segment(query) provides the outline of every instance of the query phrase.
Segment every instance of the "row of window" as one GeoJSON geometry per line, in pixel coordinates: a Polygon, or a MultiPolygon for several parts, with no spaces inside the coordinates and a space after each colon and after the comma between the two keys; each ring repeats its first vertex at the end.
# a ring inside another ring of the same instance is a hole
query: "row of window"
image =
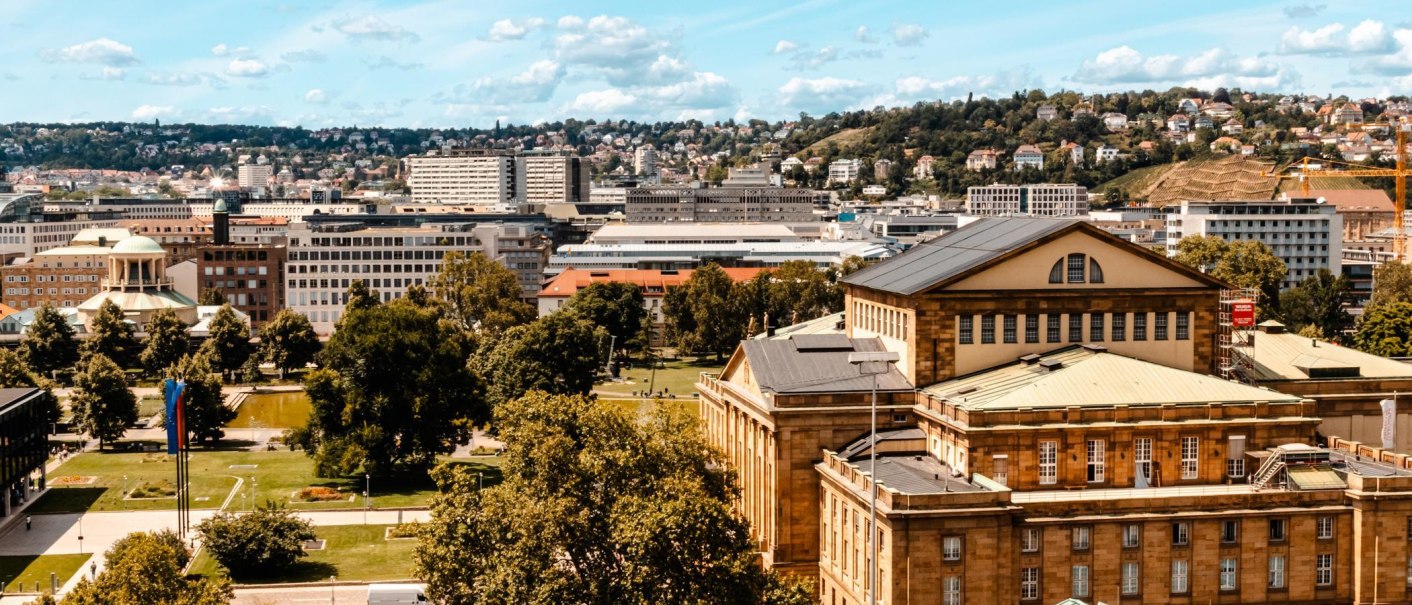
{"type": "MultiPolygon", "coordinates": [[[[5,294],[11,296],[26,296],[31,295],[31,288],[5,288],[5,294]]],[[[61,292],[65,295],[82,295],[87,294],[88,288],[63,288],[61,292]]],[[[46,293],[45,288],[33,288],[33,295],[42,295],[46,293]]],[[[60,288],[48,288],[47,293],[51,295],[56,295],[60,293],[60,288]]],[[[98,292],[98,288],[94,288],[94,294],[98,292]]]]}
{"type": "Polygon", "coordinates": [[[909,322],[908,314],[898,309],[873,304],[865,301],[855,300],[853,317],[857,327],[887,337],[901,339],[906,338],[909,322]]]}
{"type": "MultiPolygon", "coordinates": [[[[1042,528],[1021,528],[1021,553],[1039,553],[1042,546],[1042,528]]],[[[1191,545],[1191,522],[1179,521],[1170,523],[1170,542],[1172,546],[1184,547],[1191,545]]],[[[1092,527],[1085,525],[1071,526],[1071,551],[1088,551],[1091,547],[1092,527]]],[[[1269,518],[1267,522],[1269,544],[1285,543],[1289,539],[1288,520],[1284,518],[1269,518]]],[[[1124,549],[1139,549],[1142,544],[1142,524],[1127,524],[1122,527],[1121,541],[1124,549]]],[[[1238,519],[1221,520],[1220,544],[1234,544],[1239,542],[1241,524],[1238,519]]],[[[1331,516],[1316,517],[1315,536],[1316,540],[1332,540],[1335,536],[1335,518],[1331,516]]],[[[958,562],[961,558],[961,538],[957,536],[943,539],[943,559],[958,562]]]]}
{"type": "MultiPolygon", "coordinates": [[[[1141,563],[1134,561],[1126,561],[1121,564],[1120,593],[1125,596],[1135,596],[1141,593],[1141,563]]],[[[1284,554],[1269,555],[1268,563],[1267,588],[1278,590],[1287,588],[1287,559],[1284,554]]],[[[1238,561],[1235,557],[1221,558],[1218,565],[1218,582],[1220,591],[1238,591],[1238,561]]],[[[1190,590],[1190,565],[1187,559],[1174,559],[1171,563],[1171,594],[1187,594],[1190,590]]],[[[1039,567],[1023,567],[1020,576],[1020,595],[1022,600],[1035,600],[1039,598],[1041,572],[1039,567]]],[[[1073,565],[1071,569],[1071,595],[1076,598],[1085,598],[1091,595],[1091,578],[1089,565],[1073,565]]],[[[1334,555],[1330,554],[1316,554],[1314,580],[1315,587],[1326,588],[1333,586],[1334,555]]],[[[947,605],[962,605],[960,577],[951,576],[943,579],[943,603],[947,605]]],[[[1412,559],[1409,563],[1409,585],[1412,585],[1412,559]]]]}
{"type": "MultiPolygon", "coordinates": [[[[55,282],[60,281],[67,282],[76,281],[80,282],[91,281],[95,282],[99,280],[98,275],[92,275],[80,274],[78,275],[64,275],[60,276],[50,275],[36,275],[34,281],[37,282],[55,282]]],[[[5,278],[5,282],[16,283],[27,283],[30,277],[26,275],[12,275],[5,278]]]]}
{"type": "MultiPolygon", "coordinates": [[[[1115,342],[1148,340],[1149,315],[1151,316],[1152,340],[1167,341],[1170,334],[1177,340],[1188,340],[1190,336],[1190,311],[1133,313],[1131,331],[1128,325],[1128,313],[1073,313],[1067,314],[1067,342],[1102,342],[1109,339],[1115,342]],[[1169,331],[1170,323],[1174,314],[1175,331],[1169,331]],[[1085,339],[1085,315],[1087,315],[1087,338],[1085,339]]],[[[1040,343],[1040,323],[1043,316],[1046,343],[1061,343],[1065,332],[1065,314],[1050,314],[1000,315],[989,314],[980,316],[980,344],[996,344],[996,325],[998,316],[1001,327],[1000,342],[1014,344],[1019,342],[1019,318],[1024,317],[1024,343],[1040,343]]],[[[958,344],[975,344],[975,315],[960,315],[958,319],[958,344]]]]}
{"type": "MultiPolygon", "coordinates": [[[[1090,439],[1085,442],[1086,480],[1091,483],[1100,483],[1106,480],[1107,441],[1099,439],[1090,439]]],[[[1150,486],[1153,478],[1153,439],[1149,437],[1138,437],[1133,440],[1133,449],[1136,479],[1135,484],[1139,486],[1150,486]]],[[[1039,441],[1038,460],[1038,481],[1040,485],[1057,485],[1059,460],[1058,454],[1059,442],[1052,440],[1039,441]]],[[[1185,480],[1200,480],[1200,437],[1184,436],[1179,439],[1180,467],[1180,479],[1185,480]]],[[[1245,462],[1244,457],[1246,436],[1233,434],[1227,438],[1226,476],[1230,478],[1241,478],[1245,476],[1245,462]]],[[[1008,462],[1008,456],[1002,454],[995,457],[996,461],[1004,459],[1008,462]]]]}

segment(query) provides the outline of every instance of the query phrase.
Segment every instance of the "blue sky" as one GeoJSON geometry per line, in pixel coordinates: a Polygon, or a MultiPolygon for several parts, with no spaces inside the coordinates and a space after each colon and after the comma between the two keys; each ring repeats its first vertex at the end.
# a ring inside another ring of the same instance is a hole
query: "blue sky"
{"type": "Polygon", "coordinates": [[[132,1],[0,0],[0,121],[152,120],[289,125],[482,126],[574,118],[678,119],[775,118],[939,98],[1007,94],[1018,89],[1106,91],[1188,85],[1358,96],[1412,93],[1412,13],[1374,10],[1380,3],[1322,0],[1286,2],[1189,2],[1180,4],[1125,1],[1011,2],[809,0],[800,2],[740,2],[360,1],[304,2],[273,0],[132,1]]]}

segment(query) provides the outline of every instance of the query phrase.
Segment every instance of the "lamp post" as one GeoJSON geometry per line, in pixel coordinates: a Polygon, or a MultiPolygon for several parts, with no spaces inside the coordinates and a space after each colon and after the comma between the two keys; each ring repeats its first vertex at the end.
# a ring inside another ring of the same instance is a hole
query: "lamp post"
{"type": "Polygon", "coordinates": [[[253,513],[253,509],[256,505],[258,485],[256,479],[253,475],[251,478],[250,497],[250,509],[253,513]]]}
{"type": "Polygon", "coordinates": [[[334,605],[335,593],[335,588],[334,583],[336,580],[336,576],[330,576],[329,580],[330,582],[330,605],[334,605]]]}
{"type": "Polygon", "coordinates": [[[124,485],[123,500],[123,504],[124,510],[128,508],[127,498],[129,493],[129,480],[127,475],[123,475],[124,485]]]}
{"type": "Polygon", "coordinates": [[[82,547],[84,536],[83,538],[82,521],[82,514],[79,515],[78,522],[78,534],[77,538],[79,547],[79,554],[83,554],[83,545],[82,547]]]}
{"type": "Polygon", "coordinates": [[[367,525],[367,514],[371,507],[372,499],[371,501],[370,473],[365,473],[365,490],[364,494],[365,498],[365,505],[364,524],[367,525]]]}
{"type": "Polygon", "coordinates": [[[897,353],[888,351],[849,353],[848,362],[858,367],[861,374],[872,376],[870,408],[871,416],[869,439],[870,510],[868,527],[867,548],[872,559],[867,572],[867,597],[866,602],[870,605],[876,605],[878,557],[876,504],[878,491],[876,474],[877,440],[877,388],[878,376],[889,373],[893,366],[900,358],[897,353]]]}

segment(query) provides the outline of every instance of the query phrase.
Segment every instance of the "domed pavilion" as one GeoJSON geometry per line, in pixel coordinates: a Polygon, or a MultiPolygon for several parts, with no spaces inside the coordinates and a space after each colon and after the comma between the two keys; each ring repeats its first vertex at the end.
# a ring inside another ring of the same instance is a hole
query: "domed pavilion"
{"type": "Polygon", "coordinates": [[[172,279],[166,276],[167,252],[153,239],[142,236],[131,236],[114,245],[108,257],[108,277],[102,281],[102,291],[77,306],[85,325],[89,325],[103,303],[110,300],[123,310],[126,317],[144,330],[154,314],[161,309],[171,309],[187,326],[197,323],[197,302],[176,291],[172,279]]]}

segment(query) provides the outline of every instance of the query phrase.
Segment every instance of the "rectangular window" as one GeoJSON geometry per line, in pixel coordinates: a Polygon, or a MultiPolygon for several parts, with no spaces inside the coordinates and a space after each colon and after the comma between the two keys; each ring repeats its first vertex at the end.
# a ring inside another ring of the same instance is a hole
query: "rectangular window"
{"type": "Polygon", "coordinates": [[[1057,343],[1061,341],[1061,325],[1062,319],[1060,315],[1056,314],[1046,314],[1047,328],[1046,341],[1050,343],[1057,343]]]}
{"type": "Polygon", "coordinates": [[[1021,551],[1027,553],[1039,552],[1041,543],[1041,530],[1038,528],[1023,528],[1021,535],[1022,542],[1021,547],[1021,551]]]}
{"type": "Polygon", "coordinates": [[[1067,258],[1067,278],[1068,283],[1085,283],[1085,269],[1084,265],[1086,257],[1082,254],[1070,254],[1067,258]]]}
{"type": "Polygon", "coordinates": [[[1269,560],[1268,587],[1274,589],[1284,588],[1285,584],[1285,558],[1281,555],[1271,555],[1269,560]]]}
{"type": "Polygon", "coordinates": [[[1124,548],[1138,548],[1140,545],[1140,534],[1141,526],[1137,524],[1128,524],[1123,527],[1122,542],[1124,548]]]}
{"type": "Polygon", "coordinates": [[[1143,341],[1147,340],[1147,312],[1134,313],[1133,341],[1143,341]]]}
{"type": "Polygon", "coordinates": [[[1315,585],[1321,587],[1327,587],[1332,585],[1333,558],[1333,554],[1316,554],[1315,585]]]}
{"type": "Polygon", "coordinates": [[[1219,589],[1223,591],[1232,591],[1237,589],[1236,566],[1236,559],[1232,558],[1224,558],[1220,560],[1219,583],[1219,589]]]}
{"type": "Polygon", "coordinates": [[[1072,550],[1088,550],[1091,545],[1091,528],[1087,526],[1074,526],[1072,529],[1072,550]]]}
{"type": "Polygon", "coordinates": [[[1183,311],[1176,312],[1176,319],[1175,336],[1177,340],[1189,340],[1189,324],[1190,316],[1189,312],[1183,311]]]}
{"type": "Polygon", "coordinates": [[[981,340],[982,344],[993,344],[995,341],[995,317],[992,315],[982,315],[981,340]]]}
{"type": "Polygon", "coordinates": [[[949,576],[944,579],[943,586],[943,605],[962,605],[961,594],[961,581],[959,577],[955,576],[949,576]]]}
{"type": "Polygon", "coordinates": [[[1039,598],[1039,588],[1040,568],[1036,567],[1022,567],[1020,589],[1022,600],[1034,600],[1039,598]]]}
{"type": "Polygon", "coordinates": [[[1103,313],[1092,313],[1090,316],[1090,336],[1089,340],[1092,342],[1101,342],[1104,340],[1105,322],[1103,313]]]}
{"type": "Polygon", "coordinates": [[[1036,314],[1027,314],[1025,317],[1025,343],[1039,343],[1038,327],[1038,323],[1039,316],[1036,314]]]}
{"type": "Polygon", "coordinates": [[[1159,312],[1155,314],[1154,335],[1154,340],[1168,340],[1168,318],[1169,314],[1166,312],[1159,312]]]}
{"type": "Polygon", "coordinates": [[[958,338],[959,344],[973,344],[973,316],[969,315],[964,315],[959,317],[958,326],[958,338]]]}
{"type": "Polygon", "coordinates": [[[943,538],[943,561],[960,561],[962,557],[962,538],[959,536],[947,536],[943,538]]]}
{"type": "Polygon", "coordinates": [[[1073,313],[1069,315],[1069,333],[1068,337],[1070,342],[1082,342],[1083,336],[1083,314],[1079,313],[1073,313]]]}
{"type": "Polygon", "coordinates": [[[1174,559],[1172,562],[1171,576],[1172,586],[1172,592],[1176,594],[1185,594],[1188,590],[1188,565],[1186,560],[1182,559],[1174,559]]]}
{"type": "Polygon", "coordinates": [[[1228,544],[1236,543],[1239,538],[1239,522],[1235,520],[1222,520],[1221,533],[1220,542],[1228,544]]]}
{"type": "Polygon", "coordinates": [[[1111,339],[1116,342],[1120,342],[1126,340],[1126,313],[1114,313],[1112,316],[1111,339]]]}
{"type": "Polygon", "coordinates": [[[1286,523],[1284,519],[1269,519],[1269,542],[1280,542],[1286,540],[1286,523]]]}
{"type": "Polygon", "coordinates": [[[1072,593],[1074,597],[1087,597],[1089,594],[1089,567],[1082,565],[1076,565],[1072,567],[1072,593]]]}
{"type": "Polygon", "coordinates": [[[1013,315],[1003,315],[1003,341],[1007,344],[1012,344],[1017,342],[1017,316],[1013,315]]]}
{"type": "Polygon", "coordinates": [[[1122,595],[1135,595],[1139,593],[1140,581],[1140,567],[1138,562],[1124,562],[1122,566],[1121,591],[1122,595]]]}
{"type": "Polygon", "coordinates": [[[1091,483],[1095,483],[1104,481],[1104,474],[1105,442],[1102,440],[1087,440],[1087,480],[1091,483]]]}
{"type": "Polygon", "coordinates": [[[994,480],[1001,485],[1008,485],[1008,455],[994,455],[992,461],[992,475],[994,480]]]}
{"type": "Polygon", "coordinates": [[[1042,485],[1052,485],[1057,483],[1057,441],[1041,441],[1039,445],[1039,483],[1042,485]]]}
{"type": "Polygon", "coordinates": [[[1239,436],[1229,436],[1228,441],[1227,464],[1227,475],[1232,478],[1241,478],[1245,476],[1245,446],[1246,440],[1244,435],[1239,436]]]}
{"type": "Polygon", "coordinates": [[[1316,539],[1332,539],[1334,536],[1334,518],[1330,516],[1317,517],[1316,524],[1316,539]]]}
{"type": "Polygon", "coordinates": [[[1185,546],[1189,544],[1190,536],[1190,525],[1186,522],[1175,522],[1171,524],[1172,534],[1172,545],[1177,546],[1185,546]]]}
{"type": "Polygon", "coordinates": [[[1181,437],[1181,479],[1186,480],[1198,479],[1199,475],[1199,438],[1195,437],[1181,437]]]}
{"type": "Polygon", "coordinates": [[[1149,487],[1153,486],[1152,467],[1152,438],[1135,438],[1134,449],[1135,471],[1137,475],[1134,486],[1143,487],[1149,487]]]}

